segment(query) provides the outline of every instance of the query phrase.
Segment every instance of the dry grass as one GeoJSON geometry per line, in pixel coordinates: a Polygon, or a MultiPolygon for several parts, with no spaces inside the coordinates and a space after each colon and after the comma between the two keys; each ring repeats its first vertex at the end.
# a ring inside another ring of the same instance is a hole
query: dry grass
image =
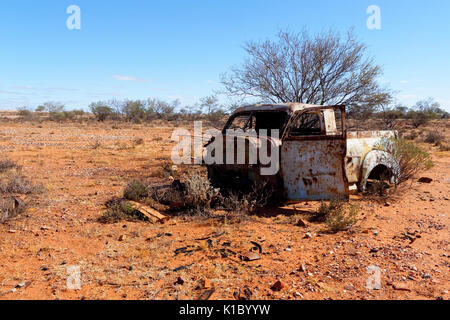
{"type": "Polygon", "coordinates": [[[0,159],[0,223],[3,223],[8,220],[17,216],[25,210],[27,204],[17,197],[17,195],[29,195],[37,193],[42,193],[44,190],[42,186],[36,185],[26,178],[22,173],[22,167],[15,162],[8,159],[0,159]]]}

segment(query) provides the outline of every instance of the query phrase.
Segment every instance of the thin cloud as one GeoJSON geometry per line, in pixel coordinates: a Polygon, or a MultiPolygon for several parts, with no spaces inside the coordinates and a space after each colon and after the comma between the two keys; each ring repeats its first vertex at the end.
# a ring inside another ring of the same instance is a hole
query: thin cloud
{"type": "Polygon", "coordinates": [[[22,85],[24,86],[13,86],[10,88],[17,90],[26,90],[35,89],[35,87],[27,85],[22,85]]]}
{"type": "Polygon", "coordinates": [[[113,79],[114,79],[118,81],[125,81],[138,82],[142,83],[146,82],[150,82],[153,80],[148,80],[139,78],[137,77],[131,76],[117,75],[113,75],[113,79]]]}

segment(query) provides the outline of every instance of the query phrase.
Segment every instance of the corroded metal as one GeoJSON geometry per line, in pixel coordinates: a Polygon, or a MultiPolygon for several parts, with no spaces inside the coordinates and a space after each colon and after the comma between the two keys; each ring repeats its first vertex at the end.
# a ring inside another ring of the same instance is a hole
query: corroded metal
{"type": "MultiPolygon", "coordinates": [[[[289,104],[269,105],[264,104],[247,106],[237,109],[228,122],[228,126],[235,116],[247,113],[262,112],[283,112],[287,114],[286,122],[280,129],[280,139],[275,139],[264,137],[245,137],[245,161],[238,164],[217,164],[208,166],[209,175],[219,184],[237,188],[241,188],[241,183],[258,184],[269,181],[281,192],[287,201],[343,199],[347,199],[351,190],[364,190],[371,171],[382,165],[390,174],[391,182],[395,182],[395,178],[399,173],[398,165],[393,156],[385,152],[376,150],[375,146],[381,139],[394,136],[396,133],[392,131],[347,132],[345,122],[345,106],[333,106],[329,107],[296,103],[289,104]],[[269,139],[269,144],[276,144],[280,151],[279,160],[280,170],[275,176],[264,176],[260,174],[261,163],[249,163],[249,153],[250,145],[257,149],[261,147],[261,139],[269,139]],[[320,127],[316,128],[314,133],[303,135],[294,135],[292,131],[297,119],[307,113],[320,115],[320,127]],[[338,112],[341,116],[338,122],[335,116],[338,112]]],[[[234,152],[238,159],[236,146],[234,152]]],[[[223,134],[227,133],[224,127],[223,134]]]]}

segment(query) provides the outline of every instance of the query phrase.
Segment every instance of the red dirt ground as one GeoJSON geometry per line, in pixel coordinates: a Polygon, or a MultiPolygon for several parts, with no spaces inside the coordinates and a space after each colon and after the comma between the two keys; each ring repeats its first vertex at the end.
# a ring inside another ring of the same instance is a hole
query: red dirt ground
{"type": "Polygon", "coordinates": [[[335,234],[327,233],[325,224],[308,222],[307,228],[296,226],[298,219],[307,220],[318,207],[318,203],[304,203],[278,209],[231,224],[210,220],[175,217],[163,225],[144,222],[124,222],[104,225],[97,220],[105,210],[104,203],[115,196],[120,196],[130,179],[137,177],[162,181],[154,177],[170,154],[172,128],[168,126],[152,127],[119,123],[20,123],[16,121],[0,122],[0,148],[2,155],[20,163],[26,176],[45,187],[47,192],[28,199],[32,205],[25,214],[0,226],[0,299],[196,299],[203,293],[202,280],[208,279],[216,291],[210,299],[235,299],[235,293],[248,286],[254,299],[426,299],[449,298],[449,258],[450,154],[431,146],[435,167],[422,175],[434,179],[431,184],[419,184],[416,179],[395,198],[377,203],[354,195],[351,200],[360,206],[360,223],[348,231],[335,234]],[[262,244],[263,253],[260,261],[244,262],[234,256],[222,257],[218,249],[228,248],[241,255],[253,247],[250,240],[262,244]],[[68,266],[79,266],[81,271],[81,290],[72,290],[67,287],[68,266]],[[381,271],[381,289],[367,289],[368,266],[378,266],[381,271]],[[175,249],[192,245],[199,250],[175,255],[175,249]],[[284,285],[280,292],[270,288],[278,279],[284,285]],[[144,138],[144,145],[133,146],[133,139],[144,138]],[[211,236],[210,247],[206,240],[195,240],[211,236]],[[174,284],[180,276],[185,284],[174,284]],[[181,266],[187,266],[179,271],[173,270],[181,266]],[[304,238],[308,231],[313,237],[304,238]]]}

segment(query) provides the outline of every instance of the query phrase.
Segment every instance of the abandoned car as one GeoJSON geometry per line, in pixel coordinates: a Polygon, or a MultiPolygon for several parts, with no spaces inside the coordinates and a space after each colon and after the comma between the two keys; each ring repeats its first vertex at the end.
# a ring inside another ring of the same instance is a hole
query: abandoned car
{"type": "MultiPolygon", "coordinates": [[[[281,193],[284,200],[291,201],[325,200],[338,199],[347,200],[351,192],[365,191],[368,185],[368,181],[385,179],[394,184],[399,173],[398,163],[392,155],[374,147],[381,139],[396,136],[396,131],[372,131],[346,132],[345,106],[323,106],[298,103],[276,104],[262,104],[246,106],[238,109],[232,114],[222,132],[224,138],[231,129],[238,129],[243,132],[250,131],[256,132],[256,136],[246,135],[234,137],[233,154],[237,152],[240,139],[245,141],[245,161],[228,162],[224,161],[207,165],[210,182],[216,187],[241,189],[264,183],[269,184],[281,193]],[[251,162],[249,152],[251,145],[255,148],[267,148],[270,156],[270,146],[277,148],[278,171],[274,174],[262,175],[260,169],[266,164],[251,162]],[[274,136],[270,133],[275,130],[279,133],[274,136]],[[268,133],[263,135],[259,132],[268,133]]],[[[207,153],[215,153],[211,147],[213,139],[205,146],[207,153]]],[[[224,141],[224,149],[231,147],[224,141]]]]}

